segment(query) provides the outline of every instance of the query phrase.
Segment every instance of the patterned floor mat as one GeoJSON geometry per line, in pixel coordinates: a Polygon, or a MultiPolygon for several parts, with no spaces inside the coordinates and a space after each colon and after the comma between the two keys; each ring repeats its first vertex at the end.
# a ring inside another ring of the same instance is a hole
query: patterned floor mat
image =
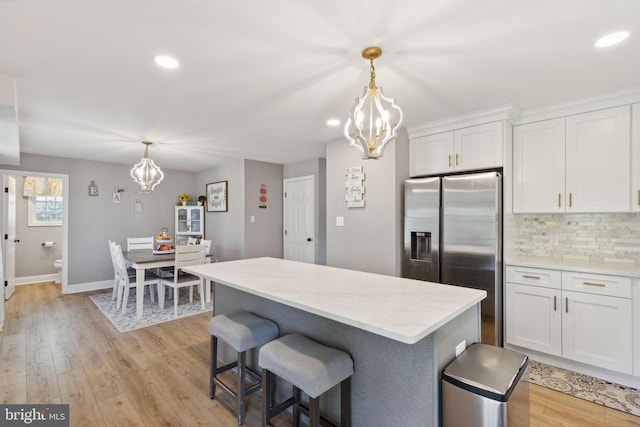
{"type": "Polygon", "coordinates": [[[638,416],[640,416],[640,391],[633,388],[627,387],[582,374],[548,365],[543,363],[530,360],[529,371],[529,381],[535,384],[615,409],[638,416]]]}
{"type": "Polygon", "coordinates": [[[136,309],[136,293],[134,288],[128,298],[127,312],[122,316],[121,311],[116,309],[116,301],[111,300],[112,291],[88,296],[100,310],[111,322],[118,331],[123,333],[170,321],[173,320],[212,311],[211,303],[205,305],[205,310],[201,308],[200,300],[196,291],[194,291],[193,303],[189,303],[188,288],[182,288],[180,294],[178,308],[178,316],[174,315],[173,299],[165,300],[165,308],[160,310],[157,300],[157,294],[155,303],[151,303],[148,291],[144,294],[144,302],[143,317],[138,320],[135,315],[136,309]]]}

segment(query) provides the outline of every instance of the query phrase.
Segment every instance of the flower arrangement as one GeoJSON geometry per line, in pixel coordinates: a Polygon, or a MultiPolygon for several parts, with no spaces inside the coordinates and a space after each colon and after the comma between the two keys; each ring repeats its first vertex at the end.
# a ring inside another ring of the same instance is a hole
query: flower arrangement
{"type": "Polygon", "coordinates": [[[179,199],[177,205],[179,206],[183,205],[187,205],[192,199],[190,195],[186,194],[180,194],[178,198],[179,199]]]}

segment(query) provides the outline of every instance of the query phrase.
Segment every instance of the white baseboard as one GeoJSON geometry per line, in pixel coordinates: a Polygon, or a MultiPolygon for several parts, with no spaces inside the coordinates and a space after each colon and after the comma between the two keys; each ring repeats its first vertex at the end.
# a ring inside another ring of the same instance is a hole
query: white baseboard
{"type": "MultiPolygon", "coordinates": [[[[113,280],[107,280],[105,281],[89,282],[80,284],[68,285],[67,288],[66,294],[78,293],[113,288],[113,280]]],[[[57,277],[57,274],[47,274],[49,275],[29,276],[15,278],[15,286],[26,285],[45,282],[55,281],[57,277]]]]}
{"type": "Polygon", "coordinates": [[[507,348],[524,353],[532,359],[543,363],[591,376],[611,382],[638,389],[640,386],[640,377],[621,373],[580,363],[563,358],[545,354],[536,351],[523,348],[516,346],[505,344],[505,348],[507,348]]]}
{"type": "Polygon", "coordinates": [[[105,289],[113,289],[113,280],[107,280],[105,281],[92,282],[84,283],[80,284],[68,285],[65,293],[68,294],[85,292],[98,290],[105,289]]]}
{"type": "Polygon", "coordinates": [[[15,280],[15,286],[22,285],[26,285],[30,284],[46,282],[53,281],[57,278],[57,274],[53,273],[55,274],[50,274],[34,276],[16,277],[15,280]]]}

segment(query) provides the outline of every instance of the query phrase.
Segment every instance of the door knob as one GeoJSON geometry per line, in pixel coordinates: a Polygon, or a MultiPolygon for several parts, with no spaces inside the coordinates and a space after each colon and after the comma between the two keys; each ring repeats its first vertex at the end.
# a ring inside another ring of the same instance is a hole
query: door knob
{"type": "Polygon", "coordinates": [[[310,238],[307,238],[307,241],[310,242],[312,241],[312,238],[308,237],[310,238]]]}

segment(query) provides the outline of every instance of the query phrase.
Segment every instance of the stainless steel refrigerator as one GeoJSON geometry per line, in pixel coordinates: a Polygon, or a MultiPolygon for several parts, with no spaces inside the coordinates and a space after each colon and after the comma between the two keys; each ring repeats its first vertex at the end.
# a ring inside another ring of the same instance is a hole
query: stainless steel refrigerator
{"type": "Polygon", "coordinates": [[[435,177],[408,179],[405,185],[403,277],[485,290],[488,296],[481,304],[481,316],[482,320],[481,337],[482,343],[503,346],[502,285],[502,177],[500,172],[487,172],[435,177]]]}

